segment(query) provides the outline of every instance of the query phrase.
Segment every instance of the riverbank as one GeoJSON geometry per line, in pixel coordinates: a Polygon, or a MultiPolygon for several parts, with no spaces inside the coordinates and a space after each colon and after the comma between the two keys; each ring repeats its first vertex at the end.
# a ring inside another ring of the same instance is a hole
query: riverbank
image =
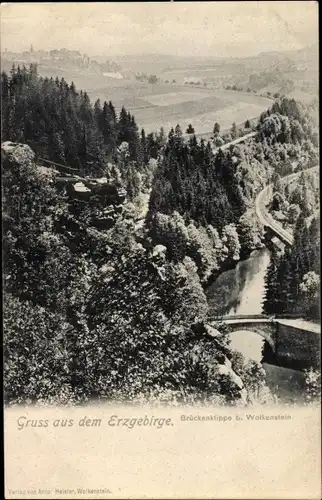
{"type": "Polygon", "coordinates": [[[249,252],[249,255],[238,261],[226,262],[219,272],[213,275],[214,277],[210,284],[204,288],[208,301],[210,314],[219,316],[227,314],[235,314],[239,311],[240,314],[261,314],[265,291],[264,288],[264,280],[266,272],[270,259],[270,251],[264,246],[249,252]],[[239,307],[244,303],[241,313],[239,307]]]}
{"type": "MultiPolygon", "coordinates": [[[[244,315],[261,314],[263,310],[263,303],[265,296],[265,276],[267,268],[270,262],[271,252],[265,245],[263,248],[252,251],[248,257],[239,261],[223,272],[219,273],[217,277],[206,290],[206,292],[211,316],[232,315],[244,315]]],[[[261,364],[266,373],[265,380],[270,390],[281,404],[301,404],[305,399],[305,375],[302,369],[289,366],[279,366],[275,359],[274,355],[264,338],[257,332],[241,330],[230,333],[230,347],[235,351],[240,352],[246,361],[253,360],[261,364]]]]}
{"type": "Polygon", "coordinates": [[[255,248],[246,252],[240,253],[240,258],[237,260],[227,259],[221,264],[219,269],[213,271],[207,281],[203,285],[203,289],[206,291],[219,277],[223,273],[235,269],[237,265],[241,262],[246,261],[254,251],[261,250],[267,246],[264,242],[262,245],[255,248]]]}

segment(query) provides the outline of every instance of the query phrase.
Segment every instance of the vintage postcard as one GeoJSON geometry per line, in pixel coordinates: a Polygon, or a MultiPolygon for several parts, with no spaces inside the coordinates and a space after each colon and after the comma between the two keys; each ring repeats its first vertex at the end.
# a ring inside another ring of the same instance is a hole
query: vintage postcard
{"type": "Polygon", "coordinates": [[[3,3],[1,7],[1,132],[4,313],[3,317],[4,383],[5,499],[280,499],[317,500],[321,498],[321,388],[319,144],[318,3],[310,1],[3,3]]]}

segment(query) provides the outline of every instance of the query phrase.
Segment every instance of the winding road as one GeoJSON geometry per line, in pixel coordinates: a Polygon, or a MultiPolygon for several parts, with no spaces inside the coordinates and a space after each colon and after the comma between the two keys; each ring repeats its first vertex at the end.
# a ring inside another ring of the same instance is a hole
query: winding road
{"type": "MultiPolygon", "coordinates": [[[[264,226],[269,227],[272,231],[282,242],[287,244],[292,245],[294,241],[293,234],[289,231],[285,230],[280,223],[273,219],[273,217],[269,214],[267,210],[267,206],[272,197],[273,193],[273,184],[269,184],[259,193],[255,201],[255,208],[256,214],[259,220],[264,226]]],[[[305,170],[290,174],[290,175],[283,177],[283,182],[289,183],[298,177],[304,172],[304,174],[316,170],[320,167],[318,165],[305,170]]]]}
{"type": "MultiPolygon", "coordinates": [[[[294,240],[292,232],[283,228],[281,224],[278,222],[268,213],[267,206],[273,195],[273,184],[269,184],[259,193],[255,200],[255,211],[258,218],[262,225],[270,228],[273,233],[284,243],[288,245],[293,245],[294,240]]],[[[225,150],[232,146],[243,142],[256,136],[258,132],[251,132],[228,143],[220,147],[212,149],[214,154],[221,150],[225,150]]],[[[306,170],[293,173],[282,178],[283,183],[288,183],[300,176],[302,172],[307,173],[319,169],[319,164],[306,170]]],[[[144,224],[144,222],[148,208],[148,197],[142,209],[140,216],[136,223],[136,228],[141,228],[144,224]]]]}
{"type": "MultiPolygon", "coordinates": [[[[278,222],[268,213],[267,206],[273,195],[273,184],[269,184],[257,195],[255,202],[255,211],[259,220],[264,226],[269,227],[274,234],[284,243],[289,245],[293,245],[294,240],[292,232],[283,228],[281,224],[278,222]]],[[[221,150],[225,150],[234,145],[238,144],[256,136],[258,132],[251,132],[218,148],[213,149],[214,154],[221,150]]],[[[299,177],[303,171],[305,173],[319,169],[318,165],[308,169],[291,174],[282,178],[284,183],[288,183],[299,177]]]]}
{"type": "MultiPolygon", "coordinates": [[[[267,211],[267,206],[273,195],[273,184],[269,184],[257,195],[255,202],[255,211],[259,220],[264,226],[269,227],[276,236],[285,244],[292,245],[294,241],[292,232],[283,228],[281,224],[274,219],[267,211]]],[[[221,150],[225,150],[234,145],[238,144],[256,136],[258,132],[251,132],[218,148],[213,149],[214,154],[221,150]]],[[[299,177],[303,171],[305,173],[319,169],[318,165],[305,170],[293,173],[282,178],[283,183],[288,183],[299,177]]]]}
{"type": "Polygon", "coordinates": [[[224,151],[225,150],[229,148],[231,146],[244,142],[249,139],[256,136],[257,134],[257,132],[251,132],[247,134],[234,140],[229,142],[229,143],[224,144],[221,146],[213,149],[213,153],[217,153],[220,150],[224,151]]]}
{"type": "MultiPolygon", "coordinates": [[[[268,212],[267,207],[273,195],[273,184],[269,184],[259,193],[255,200],[255,212],[262,225],[270,228],[273,233],[284,243],[288,245],[292,245],[294,241],[292,232],[283,228],[281,224],[274,219],[268,212]]],[[[215,155],[220,150],[225,150],[232,146],[243,142],[256,136],[258,132],[251,132],[217,148],[212,149],[215,155]]],[[[137,229],[141,228],[144,224],[144,222],[148,208],[150,191],[145,196],[144,202],[136,224],[137,229]]],[[[300,176],[302,172],[306,173],[319,169],[319,164],[306,170],[293,173],[282,178],[283,183],[288,183],[300,176]]],[[[39,158],[43,162],[48,165],[62,167],[70,171],[74,171],[74,169],[39,158]]],[[[82,180],[81,178],[76,180],[82,180]]]]}

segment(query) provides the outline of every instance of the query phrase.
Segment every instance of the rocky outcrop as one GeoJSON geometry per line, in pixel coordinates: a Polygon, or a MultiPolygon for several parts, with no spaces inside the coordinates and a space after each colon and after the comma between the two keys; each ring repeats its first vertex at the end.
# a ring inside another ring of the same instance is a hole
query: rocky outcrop
{"type": "Polygon", "coordinates": [[[32,163],[35,158],[35,154],[32,150],[27,144],[16,143],[9,141],[7,141],[1,144],[1,158],[2,164],[9,160],[11,164],[13,163],[19,165],[27,165],[32,163]]]}
{"type": "MultiPolygon", "coordinates": [[[[110,183],[106,177],[97,178],[87,177],[83,177],[76,175],[67,175],[62,176],[59,171],[55,170],[55,163],[49,162],[44,164],[47,166],[37,165],[35,161],[35,154],[27,144],[16,143],[7,141],[1,144],[1,157],[3,168],[14,169],[18,172],[22,169],[27,168],[31,176],[36,175],[49,177],[49,182],[54,182],[61,193],[71,200],[78,200],[86,206],[88,202],[93,203],[93,215],[90,221],[90,224],[100,230],[106,230],[112,228],[123,212],[125,202],[127,193],[121,186],[110,183]]],[[[66,226],[71,230],[71,225],[76,232],[79,226],[66,215],[66,226]]]]}
{"type": "Polygon", "coordinates": [[[167,248],[163,245],[159,244],[155,246],[152,251],[152,258],[159,260],[160,258],[163,262],[165,260],[166,256],[167,248]]]}
{"type": "MultiPolygon", "coordinates": [[[[126,190],[120,186],[118,186],[109,183],[105,178],[103,182],[101,178],[96,179],[76,176],[60,176],[56,178],[57,187],[66,188],[69,198],[88,199],[93,196],[97,196],[103,200],[104,200],[104,204],[119,206],[123,204],[126,200],[126,190]]],[[[120,208],[118,208],[120,214],[120,208]]]]}
{"type": "Polygon", "coordinates": [[[232,368],[231,362],[229,359],[225,357],[224,363],[218,365],[218,371],[221,375],[225,375],[229,377],[237,386],[239,389],[243,390],[244,388],[244,384],[241,378],[234,372],[232,368]]]}
{"type": "Polygon", "coordinates": [[[231,350],[225,341],[224,341],[222,333],[208,324],[201,321],[191,325],[191,329],[195,338],[200,339],[207,339],[212,341],[218,350],[216,357],[213,362],[214,377],[218,375],[223,377],[229,381],[229,383],[235,386],[239,393],[239,398],[238,403],[242,405],[247,404],[247,391],[241,378],[232,368],[232,364],[229,358],[231,357],[231,350]]]}
{"type": "Polygon", "coordinates": [[[30,176],[34,176],[40,178],[46,178],[46,181],[52,183],[55,176],[55,170],[38,165],[35,160],[36,157],[34,151],[26,144],[7,141],[1,144],[1,161],[3,170],[10,169],[11,172],[15,171],[17,175],[25,170],[30,176]]]}
{"type": "Polygon", "coordinates": [[[97,195],[102,196],[106,199],[109,204],[117,205],[121,204],[125,202],[127,193],[124,188],[109,183],[101,184],[99,183],[91,186],[85,182],[85,185],[91,189],[93,193],[97,195]]]}
{"type": "Polygon", "coordinates": [[[191,329],[195,335],[196,335],[200,338],[207,338],[212,340],[218,347],[222,351],[224,356],[231,357],[231,352],[228,345],[223,339],[222,333],[205,322],[201,321],[202,322],[197,322],[191,325],[191,329]]]}
{"type": "Polygon", "coordinates": [[[227,378],[231,384],[233,384],[238,388],[239,392],[239,396],[238,405],[246,405],[248,400],[248,393],[240,376],[236,374],[232,368],[230,360],[225,357],[224,362],[216,366],[216,370],[218,374],[222,376],[227,378]]]}

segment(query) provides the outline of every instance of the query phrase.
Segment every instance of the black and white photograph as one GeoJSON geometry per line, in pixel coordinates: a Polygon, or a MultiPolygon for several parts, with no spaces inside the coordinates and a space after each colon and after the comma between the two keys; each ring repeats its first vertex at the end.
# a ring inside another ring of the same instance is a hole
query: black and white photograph
{"type": "MultiPolygon", "coordinates": [[[[309,1],[211,2],[4,3],[1,7],[1,159],[2,166],[4,410],[20,411],[17,432],[26,435],[28,422],[22,409],[71,411],[95,407],[155,408],[148,414],[149,426],[162,427],[157,412],[181,408],[211,412],[259,409],[285,414],[295,408],[316,408],[320,406],[321,386],[319,144],[318,3],[309,1]]],[[[29,428],[46,427],[42,420],[29,420],[29,428]]],[[[29,498],[27,493],[15,497],[11,492],[7,498],[29,498]]],[[[61,423],[67,436],[68,419],[61,423]]]]}

